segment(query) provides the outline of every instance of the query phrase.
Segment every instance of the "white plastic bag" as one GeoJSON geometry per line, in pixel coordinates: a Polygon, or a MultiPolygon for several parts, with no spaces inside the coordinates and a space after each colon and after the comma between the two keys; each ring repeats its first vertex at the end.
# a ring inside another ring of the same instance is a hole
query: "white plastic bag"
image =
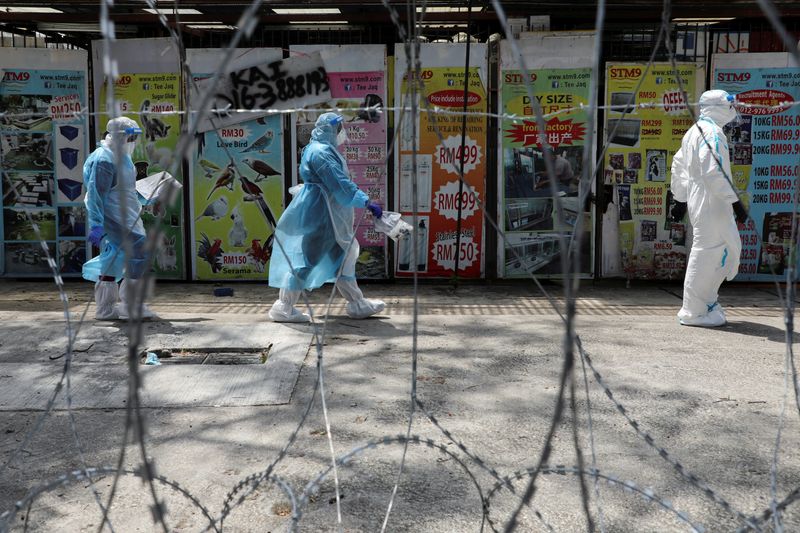
{"type": "Polygon", "coordinates": [[[413,230],[412,226],[403,220],[400,213],[387,211],[383,211],[382,217],[375,220],[375,229],[386,234],[390,238],[395,241],[410,235],[413,230]]]}
{"type": "Polygon", "coordinates": [[[136,182],[135,186],[138,193],[146,200],[150,202],[160,202],[166,205],[171,205],[177,198],[183,185],[175,179],[170,173],[163,171],[158,172],[136,182]]]}

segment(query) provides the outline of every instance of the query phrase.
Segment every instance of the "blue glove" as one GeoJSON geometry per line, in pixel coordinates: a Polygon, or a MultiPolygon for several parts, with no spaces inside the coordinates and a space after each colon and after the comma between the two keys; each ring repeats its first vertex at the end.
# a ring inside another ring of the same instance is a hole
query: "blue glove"
{"type": "Polygon", "coordinates": [[[90,231],[88,236],[88,240],[95,246],[99,248],[105,233],[103,226],[93,226],[90,231]]]}
{"type": "Polygon", "coordinates": [[[369,202],[368,202],[366,206],[366,207],[372,214],[376,219],[380,219],[382,217],[382,213],[383,213],[382,209],[377,203],[369,202]]]}

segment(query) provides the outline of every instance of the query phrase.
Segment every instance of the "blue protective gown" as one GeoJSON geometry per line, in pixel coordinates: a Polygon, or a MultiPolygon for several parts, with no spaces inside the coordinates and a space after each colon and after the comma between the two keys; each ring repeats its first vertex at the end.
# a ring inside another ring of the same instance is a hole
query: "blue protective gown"
{"type": "Polygon", "coordinates": [[[342,279],[355,279],[355,260],[359,254],[358,243],[353,237],[354,207],[364,207],[370,198],[351,181],[345,160],[335,147],[336,132],[334,126],[325,122],[327,116],[336,117],[334,113],[326,113],[320,117],[301,158],[299,173],[304,183],[278,221],[275,231],[276,237],[283,249],[275,242],[270,263],[269,286],[291,290],[309,290],[319,287],[328,282],[334,282],[343,262],[342,279]]]}
{"type": "Polygon", "coordinates": [[[82,274],[85,279],[97,282],[100,276],[112,276],[118,281],[123,278],[138,279],[142,277],[149,267],[149,258],[146,252],[146,236],[140,213],[142,204],[135,188],[136,171],[130,156],[126,154],[120,155],[120,168],[118,172],[115,167],[115,157],[108,142],[104,141],[86,160],[83,170],[83,177],[86,190],[85,201],[90,227],[102,226],[106,234],[102,242],[100,255],[88,261],[83,265],[82,274]],[[124,253],[123,240],[126,236],[130,239],[132,256],[128,259],[124,253]],[[125,213],[122,212],[122,200],[125,196],[125,213]]]}

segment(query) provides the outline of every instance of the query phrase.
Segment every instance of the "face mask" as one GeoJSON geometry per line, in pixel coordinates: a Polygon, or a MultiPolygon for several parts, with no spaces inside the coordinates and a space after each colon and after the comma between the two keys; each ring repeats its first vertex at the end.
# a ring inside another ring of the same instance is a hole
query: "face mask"
{"type": "Polygon", "coordinates": [[[133,142],[129,142],[125,144],[125,153],[130,156],[133,154],[136,146],[136,143],[133,142]]]}
{"type": "Polygon", "coordinates": [[[726,111],[724,119],[726,124],[732,123],[736,124],[741,122],[741,118],[739,114],[737,109],[734,104],[735,100],[735,95],[728,95],[727,100],[729,103],[729,107],[726,111]]]}
{"type": "Polygon", "coordinates": [[[339,132],[336,138],[337,147],[347,142],[348,140],[347,134],[345,129],[343,127],[339,132]]]}

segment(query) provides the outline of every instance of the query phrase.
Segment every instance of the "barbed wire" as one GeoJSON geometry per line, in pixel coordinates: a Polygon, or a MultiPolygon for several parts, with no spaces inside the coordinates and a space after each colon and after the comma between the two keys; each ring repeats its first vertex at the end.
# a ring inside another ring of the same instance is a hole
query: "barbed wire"
{"type": "MultiPolygon", "coordinates": [[[[571,325],[576,313],[578,258],[582,232],[558,232],[562,244],[562,277],[567,280],[563,312],[535,276],[527,259],[520,256],[512,246],[510,249],[551,304],[556,313],[565,322],[564,363],[559,376],[559,389],[550,428],[536,466],[505,476],[441,424],[416,394],[418,353],[417,353],[418,296],[417,273],[415,270],[410,401],[406,435],[372,440],[339,457],[336,456],[324,387],[324,337],[336,287],[331,290],[321,325],[314,318],[310,302],[304,293],[304,303],[312,317],[313,338],[317,353],[317,374],[310,397],[298,425],[267,469],[250,475],[238,482],[227,495],[220,516],[214,517],[206,506],[190,491],[156,473],[155,463],[149,459],[145,446],[147,438],[139,394],[143,379],[138,369],[138,349],[141,341],[141,310],[145,295],[143,291],[135,296],[138,313],[132,313],[127,362],[129,366],[129,400],[126,407],[125,428],[117,467],[89,468],[72,410],[70,375],[73,352],[71,351],[90,304],[85,307],[72,335],[68,301],[56,263],[48,254],[47,244],[29,214],[39,242],[42,245],[65,308],[68,341],[64,369],[45,409],[9,460],[0,467],[0,478],[11,463],[15,462],[30,439],[40,431],[58,396],[65,390],[71,430],[81,462],[82,470],[74,470],[52,481],[30,488],[29,493],[10,510],[0,514],[0,531],[5,531],[21,508],[30,508],[41,494],[67,484],[88,480],[104,519],[98,529],[107,525],[114,532],[109,515],[120,475],[135,475],[147,484],[153,503],[151,507],[153,518],[166,532],[166,509],[155,490],[156,482],[177,491],[197,507],[208,522],[205,529],[221,531],[224,519],[262,483],[270,482],[279,486],[291,501],[291,530],[297,529],[310,496],[331,473],[334,477],[338,529],[342,523],[337,467],[349,464],[356,456],[380,446],[403,445],[403,454],[383,522],[383,531],[389,522],[390,512],[404,469],[408,444],[420,444],[450,456],[468,475],[475,486],[482,504],[481,530],[487,522],[496,531],[488,509],[494,495],[504,488],[515,494],[512,481],[530,478],[525,493],[518,495],[519,503],[507,522],[506,532],[517,527],[517,516],[523,508],[532,505],[537,475],[551,473],[578,476],[581,485],[581,500],[589,529],[593,529],[593,518],[589,510],[589,497],[584,477],[593,478],[600,530],[604,530],[598,480],[603,479],[611,486],[637,493],[647,501],[667,509],[695,531],[703,531],[703,527],[648,488],[641,489],[633,482],[621,481],[613,475],[600,474],[597,468],[588,380],[584,366],[584,383],[592,466],[586,470],[581,463],[577,467],[551,466],[547,463],[556,427],[562,419],[568,383],[570,406],[573,412],[573,438],[577,461],[582,462],[582,453],[579,445],[573,351],[576,347],[583,365],[588,365],[597,383],[638,436],[672,466],[684,480],[743,522],[742,529],[760,530],[762,524],[772,519],[777,530],[781,527],[780,513],[800,497],[800,486],[778,502],[775,484],[780,443],[780,425],[771,472],[772,500],[770,507],[757,517],[749,517],[737,510],[716,491],[684,467],[653,438],[615,397],[584,349],[580,337],[571,325]],[[271,473],[285,457],[312,411],[318,390],[332,464],[307,484],[298,501],[289,483],[271,473]],[[416,410],[425,416],[446,437],[456,444],[467,460],[459,457],[437,441],[411,435],[412,424],[416,410]],[[142,466],[135,470],[122,469],[126,445],[130,435],[140,448],[142,466]],[[113,474],[115,477],[108,500],[104,507],[96,490],[93,477],[113,474]],[[481,486],[465,460],[471,461],[481,470],[488,473],[496,483],[485,497],[481,486]]],[[[281,115],[312,111],[354,112],[362,109],[366,111],[400,113],[390,151],[395,144],[404,119],[410,119],[415,127],[420,111],[414,98],[410,107],[328,108],[328,107],[270,110],[223,110],[229,113],[281,115]]],[[[586,112],[590,124],[597,110],[630,112],[631,109],[659,109],[666,105],[657,103],[640,103],[633,106],[598,106],[595,101],[544,114],[535,98],[532,98],[538,131],[545,131],[543,120],[568,113],[586,112]]],[[[405,31],[394,8],[388,2],[384,2],[405,44],[408,71],[419,70],[419,39],[415,36],[425,15],[425,1],[419,17],[410,17],[409,30],[405,31]]],[[[149,113],[153,115],[187,115],[192,126],[183,131],[171,169],[174,172],[189,152],[197,126],[204,115],[221,116],[219,111],[201,103],[200,110],[149,113]]],[[[201,99],[206,105],[225,68],[231,62],[232,52],[241,37],[250,35],[258,18],[248,17],[262,3],[256,0],[242,13],[242,22],[220,62],[211,85],[201,99]]],[[[786,385],[791,371],[799,411],[797,375],[791,348],[791,321],[793,314],[794,275],[791,267],[787,274],[787,297],[783,299],[779,288],[779,295],[785,308],[785,320],[787,325],[786,385]]],[[[425,109],[441,142],[442,138],[435,116],[477,116],[516,122],[533,117],[504,113],[449,111],[432,105],[423,99],[425,109]]],[[[112,79],[117,69],[109,44],[115,40],[113,22],[109,18],[110,0],[101,1],[101,25],[106,40],[102,66],[112,79]]],[[[781,112],[800,105],[800,102],[783,102],[775,105],[737,104],[744,111],[760,110],[759,114],[781,112]]],[[[484,202],[478,200],[486,221],[489,222],[504,243],[508,243],[506,233],[496,223],[484,202]]],[[[163,14],[160,19],[168,29],[182,54],[185,50],[179,32],[172,30],[163,14]]],[[[88,109],[70,116],[77,119],[113,115],[113,112],[89,112],[88,109]]],[[[417,187],[416,165],[412,165],[413,217],[417,219],[416,188],[417,187]]],[[[492,2],[502,25],[509,29],[501,4],[496,0],[492,2]]],[[[148,236],[148,247],[154,250],[159,232],[157,230],[148,236]]],[[[537,509],[531,510],[550,532],[554,530],[537,509]]],[[[409,91],[422,90],[420,77],[408,84],[409,91]]],[[[32,114],[0,113],[0,121],[32,114]]],[[[593,172],[586,164],[581,181],[588,183],[593,172]]],[[[545,158],[547,174],[554,185],[552,164],[545,158]]],[[[676,66],[667,31],[666,42],[673,67],[676,66]]],[[[561,217],[560,197],[553,191],[552,198],[561,217]]],[[[106,108],[115,110],[113,90],[107,91],[110,103],[106,108]]],[[[664,23],[668,23],[669,0],[664,1],[664,23]]],[[[408,1],[407,9],[416,14],[416,2],[408,1]]],[[[275,242],[288,261],[289,259],[276,235],[275,242]]],[[[788,384],[784,393],[784,408],[781,413],[781,425],[785,411],[788,384]]],[[[695,118],[691,108],[698,103],[687,104],[685,111],[695,118]]],[[[467,185],[462,171],[458,173],[459,183],[467,185]]],[[[769,0],[758,0],[767,13],[769,0]]],[[[519,63],[524,72],[524,59],[517,49],[519,63]]],[[[602,1],[598,6],[598,20],[602,22],[602,1]]],[[[507,31],[507,40],[515,47],[515,39],[507,31]]],[[[596,32],[602,35],[603,23],[596,24],[596,32]]],[[[544,152],[552,152],[546,141],[542,143],[544,152]]],[[[525,76],[528,94],[534,90],[525,76]]],[[[792,236],[790,252],[794,250],[796,237],[792,236]]],[[[596,49],[595,70],[599,61],[599,50],[596,49]]],[[[581,194],[584,198],[589,193],[585,186],[581,194]]],[[[124,250],[129,261],[130,249],[124,250]]],[[[609,142],[603,144],[603,154],[609,142]]]]}
{"type": "MultiPolygon", "coordinates": [[[[389,112],[397,113],[412,112],[414,107],[375,105],[370,106],[340,107],[317,107],[313,106],[290,108],[269,108],[263,109],[241,108],[210,108],[203,110],[198,109],[163,111],[126,111],[125,115],[137,116],[143,114],[158,116],[183,116],[212,115],[219,118],[237,115],[255,115],[259,116],[292,115],[299,113],[323,113],[327,112],[350,113],[362,111],[379,114],[389,112]]],[[[565,106],[553,111],[542,111],[541,116],[547,119],[567,114],[588,113],[591,109],[632,114],[631,109],[654,110],[671,108],[671,116],[685,114],[688,108],[699,107],[700,101],[691,101],[685,104],[646,102],[590,106],[579,102],[575,105],[565,106]]],[[[760,104],[738,101],[734,104],[740,112],[756,116],[767,116],[787,111],[800,106],[800,99],[770,104],[760,104]]],[[[431,104],[432,113],[442,115],[494,118],[518,123],[535,118],[534,115],[511,113],[496,113],[485,111],[456,111],[431,104]]],[[[7,119],[42,118],[51,117],[51,113],[41,112],[0,112],[0,121],[7,119]]],[[[92,111],[85,110],[60,113],[63,120],[112,115],[106,111],[92,111]]],[[[33,134],[42,132],[19,129],[22,133],[33,134]]]]}

